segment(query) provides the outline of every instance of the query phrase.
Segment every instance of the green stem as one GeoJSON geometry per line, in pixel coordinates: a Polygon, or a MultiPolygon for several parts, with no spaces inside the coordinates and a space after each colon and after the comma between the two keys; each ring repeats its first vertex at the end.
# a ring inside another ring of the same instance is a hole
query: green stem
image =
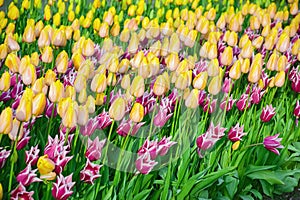
{"type": "Polygon", "coordinates": [[[103,162],[104,163],[107,156],[109,144],[108,143],[110,140],[111,134],[113,129],[114,123],[116,121],[113,120],[111,125],[110,128],[110,129],[106,143],[107,143],[107,147],[104,155],[103,162]]]}
{"type": "Polygon", "coordinates": [[[156,105],[158,101],[158,96],[157,96],[154,108],[152,113],[151,120],[150,129],[149,133],[149,137],[151,137],[152,133],[153,122],[154,120],[154,116],[156,109],[156,105]]]}

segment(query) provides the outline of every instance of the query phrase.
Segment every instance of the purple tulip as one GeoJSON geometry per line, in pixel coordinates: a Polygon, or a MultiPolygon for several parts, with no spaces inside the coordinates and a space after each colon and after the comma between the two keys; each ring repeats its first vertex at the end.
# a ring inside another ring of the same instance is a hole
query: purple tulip
{"type": "Polygon", "coordinates": [[[11,93],[9,89],[8,91],[4,92],[0,95],[0,101],[6,102],[10,100],[11,98],[11,93]]]}
{"type": "Polygon", "coordinates": [[[34,192],[34,191],[27,192],[25,186],[20,183],[17,187],[17,188],[12,191],[11,194],[11,200],[18,200],[22,199],[27,200],[34,200],[32,196],[33,196],[34,192]]]}
{"type": "Polygon", "coordinates": [[[205,90],[200,90],[198,100],[198,104],[203,107],[205,104],[207,97],[205,90]]]}
{"type": "Polygon", "coordinates": [[[293,112],[296,118],[299,118],[300,116],[300,101],[299,99],[296,103],[296,105],[294,109],[294,112],[293,112]]]}
{"type": "Polygon", "coordinates": [[[31,166],[29,163],[26,168],[19,173],[16,178],[18,182],[25,186],[29,186],[30,184],[34,182],[38,182],[42,181],[41,179],[37,178],[37,176],[36,172],[38,169],[33,170],[32,171],[31,166]]]}
{"type": "Polygon", "coordinates": [[[223,92],[225,93],[229,93],[230,90],[232,90],[234,85],[233,84],[233,83],[231,79],[226,77],[223,84],[222,89],[223,92]]]}
{"type": "Polygon", "coordinates": [[[29,142],[29,141],[31,137],[30,135],[29,137],[30,130],[28,129],[23,131],[25,132],[22,137],[19,141],[18,141],[16,149],[19,150],[23,149],[29,142]]]}
{"type": "Polygon", "coordinates": [[[255,86],[252,90],[252,92],[250,98],[252,103],[255,104],[259,104],[261,100],[263,95],[264,95],[265,92],[260,90],[262,89],[259,88],[259,87],[255,86]]]}
{"type": "Polygon", "coordinates": [[[158,147],[157,140],[153,141],[150,141],[149,138],[147,138],[142,146],[138,151],[138,155],[141,156],[144,154],[149,154],[151,159],[154,160],[157,156],[159,152],[158,151],[158,147]]]}
{"type": "Polygon", "coordinates": [[[108,112],[103,111],[103,112],[99,114],[96,118],[98,125],[97,124],[97,129],[104,129],[110,125],[111,125],[112,121],[112,120],[109,116],[108,112]]]}
{"type": "Polygon", "coordinates": [[[229,130],[228,135],[229,140],[231,140],[233,142],[240,141],[244,135],[245,135],[247,134],[243,132],[244,126],[242,125],[243,126],[239,126],[239,123],[237,124],[229,130]]]}
{"type": "Polygon", "coordinates": [[[294,79],[293,77],[291,85],[292,87],[292,91],[293,89],[296,93],[300,93],[300,73],[298,72],[299,73],[295,74],[294,79]]]}
{"type": "Polygon", "coordinates": [[[11,97],[14,99],[18,96],[22,94],[23,90],[23,85],[22,81],[20,81],[15,85],[14,85],[11,91],[11,97]]]}
{"type": "Polygon", "coordinates": [[[124,137],[128,135],[130,131],[131,136],[132,135],[135,135],[141,126],[145,124],[145,122],[137,123],[132,122],[130,119],[126,120],[124,118],[118,127],[116,131],[119,135],[124,137]]]}
{"type": "Polygon", "coordinates": [[[27,165],[32,165],[32,166],[36,165],[37,161],[38,161],[40,149],[39,151],[38,146],[37,144],[35,147],[31,146],[30,150],[26,151],[25,152],[25,161],[27,165]]]}
{"type": "Polygon", "coordinates": [[[202,151],[205,151],[212,148],[216,142],[222,138],[225,135],[224,132],[227,129],[225,128],[220,127],[220,123],[216,126],[215,127],[212,121],[207,131],[203,134],[198,137],[196,141],[197,146],[199,151],[198,152],[200,157],[202,157],[202,151]]]}
{"type": "Polygon", "coordinates": [[[8,150],[6,150],[2,147],[0,147],[0,169],[3,168],[6,162],[6,161],[10,154],[11,150],[6,151],[8,150]]]}
{"type": "Polygon", "coordinates": [[[165,136],[157,143],[158,147],[157,150],[159,155],[162,156],[166,155],[168,152],[170,148],[171,147],[177,143],[178,142],[174,142],[170,140],[171,138],[171,136],[167,138],[165,136]]]}
{"type": "Polygon", "coordinates": [[[92,135],[98,126],[98,122],[97,118],[91,118],[91,120],[90,118],[85,126],[81,126],[80,129],[80,133],[84,136],[88,136],[92,135]]]}
{"type": "Polygon", "coordinates": [[[231,110],[233,106],[236,101],[236,100],[232,98],[232,94],[228,99],[228,102],[227,100],[227,96],[225,96],[223,100],[220,104],[220,107],[223,111],[225,108],[225,106],[227,106],[226,108],[226,110],[227,112],[231,110]],[[226,105],[226,102],[228,104],[226,105]]]}
{"type": "Polygon", "coordinates": [[[248,100],[249,95],[247,94],[242,94],[240,98],[237,102],[236,105],[238,109],[238,110],[242,111],[251,106],[250,99],[251,101],[250,97],[248,100]],[[247,107],[247,103],[248,101],[248,105],[247,107]]]}
{"type": "Polygon", "coordinates": [[[216,107],[216,105],[217,99],[213,99],[211,103],[210,101],[211,101],[209,97],[207,97],[205,104],[203,107],[203,111],[206,112],[208,111],[209,114],[213,113],[215,111],[216,107]]]}
{"type": "Polygon", "coordinates": [[[266,105],[268,106],[264,107],[260,116],[260,119],[264,122],[269,122],[273,117],[276,113],[275,110],[276,109],[271,106],[273,105],[266,105]]]}
{"type": "Polygon", "coordinates": [[[94,184],[94,180],[95,180],[101,176],[99,173],[99,171],[101,167],[101,165],[95,164],[93,164],[88,158],[86,164],[84,168],[80,173],[80,180],[84,181],[85,182],[90,184],[94,184]]]}
{"type": "Polygon", "coordinates": [[[100,141],[98,137],[96,137],[93,141],[88,138],[88,145],[87,149],[85,153],[85,157],[91,161],[96,161],[96,160],[100,159],[102,151],[103,148],[106,142],[106,139],[104,139],[100,141]]]}
{"type": "Polygon", "coordinates": [[[154,107],[156,103],[156,100],[154,95],[152,91],[152,89],[150,93],[149,92],[145,92],[142,96],[136,99],[136,102],[142,104],[144,108],[144,115],[146,115],[153,110],[154,107]]]}
{"type": "Polygon", "coordinates": [[[65,177],[61,174],[60,173],[57,177],[56,183],[53,183],[52,192],[52,196],[57,200],[65,200],[69,198],[73,193],[73,191],[71,190],[75,184],[75,182],[72,182],[72,176],[73,174],[68,175],[70,176],[65,177]]]}
{"type": "Polygon", "coordinates": [[[159,109],[157,114],[154,116],[153,120],[153,124],[157,127],[163,127],[166,123],[171,117],[173,114],[174,113],[169,113],[168,115],[168,110],[163,108],[160,105],[160,109],[159,109]]]}
{"type": "Polygon", "coordinates": [[[149,174],[152,170],[157,164],[158,162],[155,161],[151,159],[150,153],[149,152],[145,152],[147,153],[144,153],[140,155],[139,156],[136,161],[135,164],[138,171],[143,174],[149,174]]]}
{"type": "Polygon", "coordinates": [[[54,107],[54,103],[52,103],[48,98],[46,102],[45,115],[46,117],[51,118],[52,114],[53,111],[53,116],[54,118],[57,114],[57,111],[54,107]]]}
{"type": "Polygon", "coordinates": [[[285,147],[280,144],[280,143],[282,139],[283,138],[278,138],[279,134],[277,134],[273,136],[269,136],[265,138],[264,139],[263,144],[266,149],[270,151],[276,153],[274,154],[280,155],[279,150],[278,152],[277,148],[283,148],[285,147]]]}

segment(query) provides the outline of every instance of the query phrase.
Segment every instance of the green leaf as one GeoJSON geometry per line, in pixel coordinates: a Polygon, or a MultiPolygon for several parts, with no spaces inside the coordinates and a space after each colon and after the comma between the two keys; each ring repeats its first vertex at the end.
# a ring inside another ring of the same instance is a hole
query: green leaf
{"type": "Polygon", "coordinates": [[[265,180],[272,185],[277,184],[284,184],[284,182],[278,178],[274,172],[273,171],[265,170],[263,171],[257,171],[250,174],[247,174],[248,177],[252,179],[265,180]]]}
{"type": "Polygon", "coordinates": [[[284,185],[278,185],[275,187],[276,191],[279,191],[280,193],[293,192],[295,187],[298,185],[298,180],[295,178],[291,177],[287,177],[282,181],[284,181],[284,185]]]}
{"type": "Polygon", "coordinates": [[[249,165],[249,166],[246,171],[244,175],[246,175],[250,174],[254,172],[266,170],[271,169],[276,167],[276,165],[272,165],[262,166],[249,165]]]}
{"type": "Polygon", "coordinates": [[[150,195],[152,188],[151,189],[145,190],[144,190],[140,193],[135,196],[134,196],[133,200],[141,200],[148,199],[146,198],[150,195]]]}
{"type": "Polygon", "coordinates": [[[113,198],[112,192],[113,193],[114,186],[112,185],[109,190],[106,194],[102,200],[109,200],[113,198]]]}
{"type": "Polygon", "coordinates": [[[254,198],[250,195],[239,195],[239,197],[243,200],[254,200],[254,198]]]}
{"type": "Polygon", "coordinates": [[[225,180],[226,189],[231,200],[232,199],[233,199],[235,194],[236,194],[238,187],[239,181],[240,180],[236,178],[231,176],[227,176],[226,175],[225,180]]]}
{"type": "Polygon", "coordinates": [[[273,196],[274,186],[268,183],[267,181],[263,180],[259,180],[262,186],[264,194],[265,194],[271,197],[273,196]]]}
{"type": "Polygon", "coordinates": [[[163,199],[163,200],[168,198],[169,189],[171,176],[171,169],[172,167],[171,166],[173,165],[169,164],[168,169],[167,175],[165,179],[165,183],[163,187],[163,191],[162,194],[161,199],[163,199]]]}

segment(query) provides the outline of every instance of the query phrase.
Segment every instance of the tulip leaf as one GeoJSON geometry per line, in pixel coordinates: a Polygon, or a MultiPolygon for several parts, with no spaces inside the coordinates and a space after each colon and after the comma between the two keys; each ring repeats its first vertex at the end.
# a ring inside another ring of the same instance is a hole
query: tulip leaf
{"type": "Polygon", "coordinates": [[[249,165],[249,166],[246,171],[244,175],[247,175],[253,173],[253,172],[262,171],[274,168],[276,167],[276,165],[272,165],[262,166],[249,165]]]}
{"type": "Polygon", "coordinates": [[[271,184],[271,185],[278,184],[284,184],[284,182],[278,178],[274,172],[269,170],[260,170],[262,171],[251,172],[253,173],[248,173],[247,176],[252,179],[264,180],[271,184]]]}
{"type": "Polygon", "coordinates": [[[135,196],[134,196],[133,200],[143,200],[147,199],[147,198],[150,194],[152,190],[152,187],[151,189],[145,190],[144,190],[135,196]]]}

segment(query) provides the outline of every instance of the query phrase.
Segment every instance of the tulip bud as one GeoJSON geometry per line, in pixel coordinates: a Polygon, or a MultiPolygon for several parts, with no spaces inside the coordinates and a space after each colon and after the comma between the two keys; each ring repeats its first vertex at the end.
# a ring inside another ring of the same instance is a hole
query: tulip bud
{"type": "Polygon", "coordinates": [[[89,115],[88,110],[86,106],[79,106],[78,109],[77,118],[77,122],[79,126],[84,126],[86,125],[89,118],[89,115]]]}
{"type": "Polygon", "coordinates": [[[7,71],[3,73],[0,79],[0,91],[5,92],[10,88],[10,81],[11,83],[10,79],[11,77],[10,75],[7,71]]]}
{"type": "Polygon", "coordinates": [[[0,134],[7,134],[11,132],[13,125],[13,116],[12,109],[9,107],[8,107],[3,110],[2,111],[0,117],[1,124],[0,125],[0,134]]]}
{"type": "Polygon", "coordinates": [[[262,46],[264,38],[261,36],[257,37],[256,39],[252,41],[252,45],[257,49],[258,49],[262,46]]]}
{"type": "Polygon", "coordinates": [[[18,70],[20,64],[20,60],[17,56],[17,55],[13,53],[9,53],[7,56],[4,64],[9,68],[11,72],[15,73],[19,71],[18,70]]]}
{"type": "Polygon", "coordinates": [[[65,95],[64,93],[65,97],[65,98],[69,97],[73,100],[77,99],[76,98],[76,92],[74,87],[70,85],[67,85],[65,89],[65,95]]]}
{"type": "Polygon", "coordinates": [[[45,81],[46,85],[50,86],[54,81],[55,83],[56,78],[56,74],[53,70],[49,69],[48,69],[45,75],[45,81]]]}
{"type": "Polygon", "coordinates": [[[33,98],[32,105],[33,105],[32,110],[32,114],[36,116],[37,116],[41,115],[44,111],[46,104],[46,97],[44,93],[40,93],[38,94],[33,98]]]}
{"type": "Polygon", "coordinates": [[[58,73],[65,73],[67,71],[68,63],[68,55],[66,51],[64,50],[60,52],[57,57],[55,62],[56,68],[58,73]]]}
{"type": "Polygon", "coordinates": [[[171,71],[175,71],[176,70],[178,66],[180,61],[177,53],[170,53],[165,60],[167,68],[171,70],[171,71]]]}
{"type": "Polygon", "coordinates": [[[235,80],[239,79],[241,75],[241,61],[239,60],[237,60],[230,69],[229,73],[229,77],[235,80]]]}
{"type": "Polygon", "coordinates": [[[133,107],[132,108],[129,117],[130,115],[130,118],[132,121],[137,123],[142,121],[144,116],[144,108],[142,104],[138,103],[134,103],[133,107]]]}
{"type": "Polygon", "coordinates": [[[208,76],[212,76],[211,77],[219,75],[219,63],[217,58],[216,58],[212,60],[208,63],[207,70],[207,72],[208,76]]]}
{"type": "Polygon", "coordinates": [[[231,65],[233,58],[233,51],[231,47],[226,47],[224,51],[221,55],[221,59],[220,60],[222,65],[227,65],[225,66],[231,65]]]}
{"type": "Polygon", "coordinates": [[[221,15],[218,20],[216,25],[218,25],[216,26],[220,29],[224,29],[226,25],[225,17],[224,14],[221,14],[221,15]]]}
{"type": "Polygon", "coordinates": [[[280,87],[282,87],[284,85],[285,81],[285,72],[283,71],[279,71],[276,75],[274,81],[275,86],[280,87]]]}
{"type": "Polygon", "coordinates": [[[136,76],[133,80],[131,85],[130,90],[131,95],[135,96],[136,98],[140,97],[144,94],[145,88],[144,80],[143,77],[138,75],[139,76],[136,76]]]}
{"type": "Polygon", "coordinates": [[[0,59],[5,59],[7,55],[8,50],[8,46],[5,44],[1,44],[0,47],[0,59]]]}
{"type": "Polygon", "coordinates": [[[109,110],[109,114],[110,118],[111,118],[116,121],[119,121],[124,117],[126,109],[126,103],[124,99],[120,97],[118,97],[118,98],[114,100],[114,101],[110,107],[109,110]]]}
{"type": "Polygon", "coordinates": [[[42,53],[42,61],[45,63],[51,63],[53,59],[53,50],[50,46],[46,46],[48,47],[45,47],[42,53]]]}
{"type": "Polygon", "coordinates": [[[59,47],[61,47],[65,46],[67,41],[66,42],[67,38],[66,40],[66,34],[64,30],[60,29],[56,29],[53,34],[51,40],[52,45],[59,47]]]}
{"type": "Polygon", "coordinates": [[[23,125],[19,120],[18,122],[17,118],[14,118],[13,122],[12,123],[12,128],[9,134],[8,133],[9,138],[13,141],[18,141],[22,138],[24,133],[23,125]]]}
{"type": "Polygon", "coordinates": [[[38,41],[38,47],[41,48],[45,47],[50,45],[50,41],[49,34],[45,28],[41,31],[38,41]]]}
{"type": "Polygon", "coordinates": [[[300,39],[297,39],[293,46],[291,51],[293,55],[297,56],[298,52],[300,52],[300,39]]]}
{"type": "Polygon", "coordinates": [[[36,80],[37,76],[36,78],[36,70],[34,66],[33,64],[32,66],[31,62],[27,67],[22,74],[22,80],[25,85],[29,85],[33,84],[36,80]]]}
{"type": "Polygon", "coordinates": [[[295,1],[292,5],[291,3],[290,10],[291,15],[297,15],[298,11],[299,11],[298,6],[298,1],[295,1]]]}
{"type": "Polygon", "coordinates": [[[81,92],[82,90],[86,89],[86,77],[84,75],[80,74],[78,74],[74,82],[74,88],[75,88],[77,93],[81,92]]]}
{"type": "Polygon", "coordinates": [[[41,175],[45,175],[51,173],[55,168],[55,163],[50,159],[49,159],[47,154],[43,156],[42,156],[38,159],[37,166],[38,169],[41,175]]]}
{"type": "Polygon", "coordinates": [[[205,70],[204,72],[200,72],[193,80],[193,87],[200,90],[204,90],[206,86],[208,77],[208,74],[205,70]]]}
{"type": "Polygon", "coordinates": [[[172,53],[178,53],[180,49],[180,43],[178,35],[175,33],[174,32],[171,36],[170,41],[172,41],[169,46],[169,52],[172,53]]]}
{"type": "Polygon", "coordinates": [[[58,80],[56,81],[51,83],[49,91],[49,95],[48,96],[50,100],[50,101],[54,103],[59,101],[63,96],[64,88],[63,84],[58,80]]]}
{"type": "Polygon", "coordinates": [[[163,75],[159,75],[156,79],[156,81],[154,83],[153,87],[153,91],[155,95],[160,96],[164,94],[167,90],[167,81],[166,81],[164,76],[163,75]]]}
{"type": "Polygon", "coordinates": [[[285,71],[286,69],[286,67],[288,63],[287,57],[285,55],[281,55],[278,60],[277,62],[277,66],[276,70],[279,71],[285,71]]]}
{"type": "Polygon", "coordinates": [[[252,44],[250,40],[248,40],[245,45],[244,47],[243,45],[240,55],[244,58],[251,58],[253,53],[253,48],[252,44]]]}
{"type": "Polygon", "coordinates": [[[259,19],[255,16],[251,16],[250,19],[250,26],[251,30],[258,30],[260,27],[260,23],[259,19]]]}
{"type": "Polygon", "coordinates": [[[45,79],[46,78],[42,77],[38,79],[33,83],[32,88],[32,90],[34,93],[35,94],[41,93],[43,88],[45,85],[45,79]]]}
{"type": "Polygon", "coordinates": [[[237,33],[233,31],[231,32],[230,33],[229,37],[227,41],[228,45],[233,47],[237,45],[238,37],[237,33]]]}
{"type": "Polygon", "coordinates": [[[91,85],[91,90],[94,92],[101,93],[105,91],[107,85],[106,76],[103,74],[96,74],[92,80],[91,85]]]}
{"type": "Polygon", "coordinates": [[[24,122],[29,120],[31,118],[32,112],[32,99],[28,96],[24,94],[23,95],[20,101],[19,105],[16,110],[16,118],[20,121],[24,122]]]}
{"type": "Polygon", "coordinates": [[[209,93],[213,95],[217,95],[220,92],[221,88],[221,81],[222,81],[220,76],[216,76],[212,78],[208,87],[208,89],[209,93]]]}
{"type": "Polygon", "coordinates": [[[249,40],[249,38],[247,34],[245,34],[240,38],[239,43],[239,48],[242,48],[246,45],[249,40]]]}
{"type": "Polygon", "coordinates": [[[30,43],[34,42],[35,41],[35,37],[34,26],[29,25],[28,24],[25,28],[23,35],[23,42],[30,43]]]}
{"type": "MultiPolygon", "coordinates": [[[[210,60],[217,58],[218,54],[217,51],[218,53],[217,49],[217,45],[214,43],[212,44],[210,44],[208,50],[207,55],[208,59],[212,59],[210,60]]],[[[205,55],[204,51],[203,54],[204,55],[205,55]]]]}
{"type": "Polygon", "coordinates": [[[31,54],[31,59],[30,60],[31,64],[35,65],[33,66],[38,66],[39,64],[39,54],[36,52],[35,52],[31,54]]]}
{"type": "Polygon", "coordinates": [[[261,66],[257,63],[256,63],[252,65],[250,69],[250,71],[248,77],[248,81],[252,83],[257,83],[261,77],[261,66]]]}
{"type": "Polygon", "coordinates": [[[198,107],[198,106],[199,90],[197,89],[193,89],[189,94],[186,99],[185,102],[185,104],[187,108],[191,108],[194,109],[198,107]]]}
{"type": "Polygon", "coordinates": [[[94,42],[90,39],[88,37],[88,39],[84,41],[82,50],[82,54],[87,57],[94,55],[95,48],[93,47],[95,46],[94,42]]]}
{"type": "Polygon", "coordinates": [[[19,45],[16,41],[12,36],[8,36],[7,39],[7,47],[8,47],[10,51],[18,51],[20,50],[20,46],[19,45]]]}
{"type": "Polygon", "coordinates": [[[176,77],[175,86],[177,88],[181,90],[183,90],[188,87],[189,81],[188,72],[185,72],[181,73],[176,77]]]}
{"type": "Polygon", "coordinates": [[[69,128],[75,127],[77,122],[77,111],[76,106],[77,108],[76,104],[77,106],[76,102],[71,102],[66,109],[66,110],[62,117],[62,123],[64,127],[69,128]]]}
{"type": "Polygon", "coordinates": [[[287,33],[282,33],[280,36],[278,41],[276,45],[276,49],[282,53],[283,53],[288,50],[290,44],[290,40],[289,35],[285,34],[287,33]]]}

